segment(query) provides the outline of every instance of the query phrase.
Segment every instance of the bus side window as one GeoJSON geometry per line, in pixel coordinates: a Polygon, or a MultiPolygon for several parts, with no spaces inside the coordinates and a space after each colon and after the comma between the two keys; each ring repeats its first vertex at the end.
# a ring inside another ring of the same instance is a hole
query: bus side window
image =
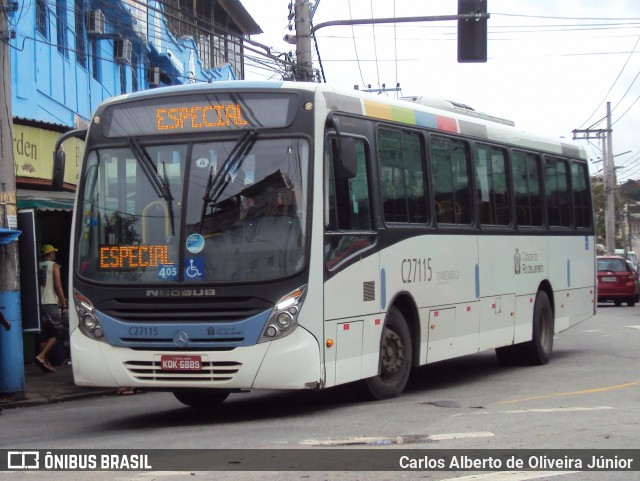
{"type": "Polygon", "coordinates": [[[443,223],[467,225],[471,224],[472,216],[470,185],[470,178],[468,170],[468,150],[466,144],[460,141],[453,139],[434,137],[430,141],[431,163],[436,212],[436,219],[439,223],[443,223]]]}
{"type": "Polygon", "coordinates": [[[509,200],[506,175],[506,155],[504,150],[492,146],[476,145],[474,158],[480,223],[484,225],[509,225],[510,221],[509,200]]]}
{"type": "Polygon", "coordinates": [[[566,161],[555,158],[546,158],[545,169],[545,180],[547,212],[548,220],[550,226],[571,227],[571,210],[569,189],[568,172],[566,161]]]}
{"type": "Polygon", "coordinates": [[[388,129],[379,129],[377,137],[378,149],[378,161],[381,175],[380,182],[383,209],[385,221],[392,222],[427,223],[422,146],[419,134],[388,129]]]}
{"type": "Polygon", "coordinates": [[[585,163],[571,162],[571,172],[573,199],[573,211],[575,214],[575,221],[576,227],[589,228],[592,224],[592,220],[591,205],[588,187],[589,178],[588,169],[585,163]]]}
{"type": "Polygon", "coordinates": [[[539,156],[533,154],[517,151],[512,152],[512,175],[516,208],[516,220],[518,225],[523,226],[542,226],[542,206],[540,182],[540,160],[539,156]]]}
{"type": "Polygon", "coordinates": [[[355,177],[348,177],[337,175],[337,140],[329,139],[325,145],[325,229],[327,233],[325,244],[325,258],[327,267],[331,268],[358,251],[371,245],[373,240],[371,234],[363,234],[362,231],[372,231],[372,226],[369,187],[369,179],[365,146],[361,140],[356,142],[357,169],[355,177]]]}

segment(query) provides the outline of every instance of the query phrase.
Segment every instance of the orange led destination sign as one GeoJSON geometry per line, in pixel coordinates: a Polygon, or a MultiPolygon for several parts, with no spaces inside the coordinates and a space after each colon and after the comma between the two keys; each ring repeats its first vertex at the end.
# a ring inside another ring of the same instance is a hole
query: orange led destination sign
{"type": "Polygon", "coordinates": [[[126,269],[148,267],[157,267],[161,265],[174,264],[169,259],[168,250],[168,246],[164,245],[142,245],[138,246],[104,246],[100,247],[100,269],[126,269]]]}
{"type": "Polygon", "coordinates": [[[250,127],[263,129],[272,128],[282,128],[290,125],[300,105],[300,99],[297,94],[289,92],[212,92],[173,96],[149,96],[107,105],[103,112],[98,111],[95,118],[101,118],[100,124],[106,137],[126,137],[137,135],[183,134],[224,131],[244,130],[250,127]]]}
{"type": "Polygon", "coordinates": [[[190,130],[204,128],[228,127],[232,126],[241,127],[248,125],[248,122],[243,118],[241,104],[229,103],[225,104],[198,106],[200,105],[186,106],[178,106],[166,108],[156,108],[156,124],[158,130],[179,130],[186,129],[190,130]]]}

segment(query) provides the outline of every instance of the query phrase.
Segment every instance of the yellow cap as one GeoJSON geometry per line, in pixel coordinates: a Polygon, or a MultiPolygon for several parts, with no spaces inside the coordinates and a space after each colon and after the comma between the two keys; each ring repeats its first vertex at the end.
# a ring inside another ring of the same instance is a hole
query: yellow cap
{"type": "Polygon", "coordinates": [[[41,253],[42,255],[46,255],[52,252],[57,252],[58,250],[53,246],[49,244],[45,244],[47,245],[43,245],[41,249],[41,253]]]}

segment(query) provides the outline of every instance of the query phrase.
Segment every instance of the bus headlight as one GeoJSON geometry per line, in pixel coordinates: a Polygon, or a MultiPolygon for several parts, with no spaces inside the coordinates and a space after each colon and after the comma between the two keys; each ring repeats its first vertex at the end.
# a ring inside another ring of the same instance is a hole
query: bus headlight
{"type": "Polygon", "coordinates": [[[304,300],[306,290],[306,286],[302,286],[281,298],[275,305],[274,309],[269,318],[258,341],[262,342],[274,340],[284,337],[290,334],[294,331],[298,324],[297,319],[300,308],[304,300]]]}
{"type": "Polygon", "coordinates": [[[74,290],[74,303],[79,321],[79,327],[82,333],[88,337],[100,341],[105,342],[104,333],[97,317],[95,314],[95,310],[91,302],[84,296],[77,291],[74,290]]]}

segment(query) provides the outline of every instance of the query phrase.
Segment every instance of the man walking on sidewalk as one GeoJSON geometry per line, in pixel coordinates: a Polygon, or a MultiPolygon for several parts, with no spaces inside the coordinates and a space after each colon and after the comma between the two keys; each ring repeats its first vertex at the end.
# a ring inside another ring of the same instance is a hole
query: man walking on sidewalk
{"type": "Polygon", "coordinates": [[[62,341],[62,335],[55,326],[60,323],[60,309],[67,309],[67,302],[62,288],[60,267],[55,261],[55,253],[59,250],[49,244],[42,246],[41,252],[43,259],[39,265],[39,275],[42,324],[42,329],[38,339],[40,352],[34,359],[35,364],[45,373],[51,373],[55,372],[49,361],[49,354],[58,341],[62,341]]]}

